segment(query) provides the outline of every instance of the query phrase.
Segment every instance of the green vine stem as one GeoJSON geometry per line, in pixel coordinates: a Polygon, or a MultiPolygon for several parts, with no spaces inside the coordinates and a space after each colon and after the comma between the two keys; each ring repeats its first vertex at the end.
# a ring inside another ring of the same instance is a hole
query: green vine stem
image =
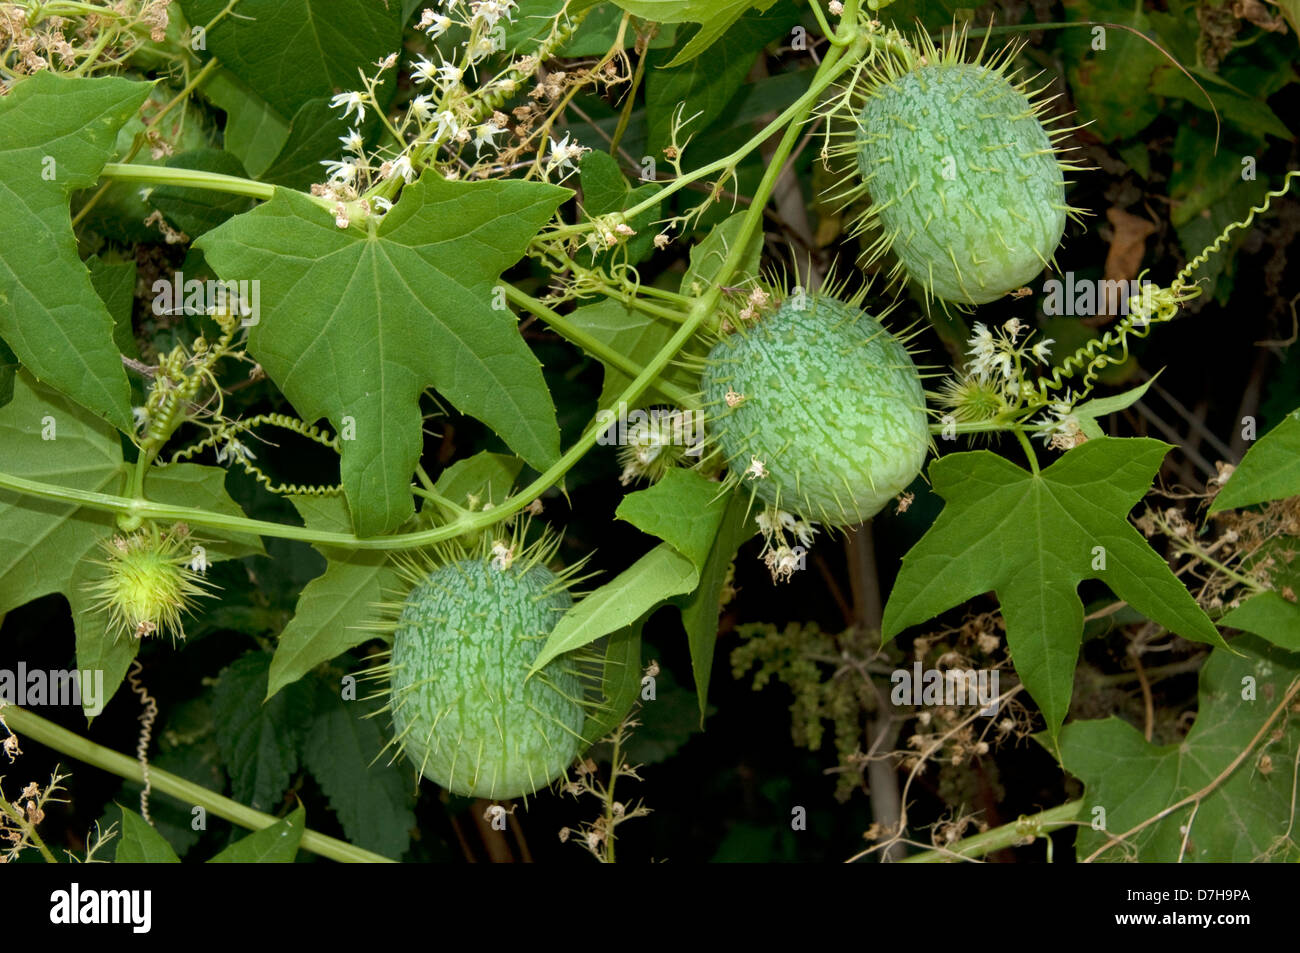
{"type": "Polygon", "coordinates": [[[1019,846],[1059,829],[1077,824],[1083,801],[1074,800],[1031,816],[1023,816],[1016,821],[958,841],[945,848],[927,851],[904,858],[901,863],[939,863],[974,859],[1010,847],[1019,846]]]}
{"type": "MultiPolygon", "coordinates": [[[[543,303],[509,284],[504,284],[503,289],[507,299],[538,317],[560,335],[602,361],[626,373],[634,376],[642,372],[643,368],[621,353],[613,349],[543,303]]],[[[698,410],[699,406],[698,396],[668,381],[659,381],[654,389],[684,409],[698,410]]]]}
{"type": "MultiPolygon", "coordinates": [[[[127,780],[142,782],[142,770],[138,761],[92,742],[18,706],[6,705],[4,709],[5,720],[14,732],[27,737],[85,763],[117,775],[127,780]]],[[[210,813],[253,831],[261,830],[281,820],[257,811],[170,773],[151,767],[149,774],[153,788],[204,809],[210,813]]],[[[312,830],[304,830],[300,844],[302,848],[323,857],[342,862],[393,863],[390,859],[312,830]]]]}

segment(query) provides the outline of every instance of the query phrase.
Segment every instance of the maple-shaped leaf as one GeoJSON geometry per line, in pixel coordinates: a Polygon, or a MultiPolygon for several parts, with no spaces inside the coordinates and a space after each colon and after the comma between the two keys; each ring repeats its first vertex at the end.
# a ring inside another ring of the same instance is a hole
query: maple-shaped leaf
{"type": "Polygon", "coordinates": [[[1300,676],[1300,657],[1248,635],[1234,640],[1231,649],[1214,650],[1200,673],[1197,717],[1186,737],[1167,745],[1150,744],[1137,728],[1118,718],[1072,722],[1059,734],[1063,766],[1087,785],[1076,848],[1080,860],[1155,862],[1243,862],[1300,860],[1300,835],[1294,822],[1294,770],[1300,724],[1288,708],[1296,703],[1293,691],[1300,676]]]}
{"type": "Polygon", "coordinates": [[[1169,446],[1152,438],[1102,438],[1088,440],[1036,475],[988,451],[955,453],[934,461],[928,472],[935,491],[947,502],[943,511],[922,539],[907,553],[883,614],[882,630],[885,639],[984,593],[994,591],[1006,623],[1008,646],[1018,675],[1042,711],[1053,736],[1067,714],[1083,628],[1083,605],[1076,588],[1083,579],[1099,579],[1141,614],[1188,639],[1223,646],[1214,625],[1165,563],[1127,520],[1127,514],[1146,493],[1169,446]]]}
{"type": "Polygon", "coordinates": [[[342,479],[357,534],[374,535],[394,530],[414,513],[410,483],[423,443],[420,394],[430,386],[459,410],[486,422],[529,464],[542,471],[559,456],[559,436],[554,407],[538,361],[523,341],[511,311],[494,307],[494,285],[571,192],[557,186],[519,181],[448,182],[431,172],[404,190],[399,203],[372,230],[338,228],[332,216],[301,194],[280,190],[268,203],[207,233],[196,244],[221,278],[260,280],[260,321],[250,330],[249,350],[306,420],[328,418],[342,433],[342,479]]]}
{"type": "Polygon", "coordinates": [[[0,101],[0,335],[21,362],[38,380],[56,388],[126,432],[133,430],[129,385],[113,335],[115,323],[92,285],[90,274],[78,254],[69,211],[69,194],[93,184],[114,153],[117,133],[147,97],[151,85],[118,78],[72,78],[43,71],[20,82],[0,101]]]}
{"type": "Polygon", "coordinates": [[[1212,515],[1221,511],[1269,501],[1285,499],[1300,494],[1300,408],[1288,415],[1272,430],[1252,446],[1213,501],[1207,515],[1212,515]]]}

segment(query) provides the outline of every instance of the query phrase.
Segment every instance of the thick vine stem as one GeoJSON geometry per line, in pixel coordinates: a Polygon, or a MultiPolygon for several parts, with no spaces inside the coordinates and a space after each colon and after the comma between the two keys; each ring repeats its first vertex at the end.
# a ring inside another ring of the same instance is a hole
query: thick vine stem
{"type": "MultiPolygon", "coordinates": [[[[136,760],[94,743],[21,707],[6,704],[3,715],[13,731],[85,763],[132,781],[143,782],[141,766],[136,760]]],[[[151,767],[149,773],[153,789],[202,808],[214,815],[254,831],[276,824],[280,819],[254,810],[173,774],[151,767]]],[[[300,844],[301,848],[327,858],[342,862],[393,863],[390,859],[312,830],[304,830],[300,844]]]]}
{"type": "Polygon", "coordinates": [[[1082,800],[1074,800],[1031,816],[1024,816],[1013,822],[958,841],[944,848],[931,850],[904,858],[901,863],[941,863],[974,859],[1009,847],[1019,846],[1059,829],[1076,824],[1083,805],[1082,800]]]}

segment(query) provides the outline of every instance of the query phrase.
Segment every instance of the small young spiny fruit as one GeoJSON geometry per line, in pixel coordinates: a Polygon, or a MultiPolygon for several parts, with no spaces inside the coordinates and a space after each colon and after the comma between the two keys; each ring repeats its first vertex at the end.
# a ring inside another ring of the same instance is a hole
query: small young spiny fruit
{"type": "Polygon", "coordinates": [[[182,615],[191,613],[195,598],[208,595],[209,582],[191,567],[203,560],[194,556],[188,529],[181,523],[166,532],[151,524],[129,535],[116,535],[104,541],[105,560],[100,563],[106,570],[104,576],[90,587],[96,609],[107,610],[110,632],[117,638],[124,636],[139,638],[164,634],[184,638],[182,615]]]}
{"type": "Polygon", "coordinates": [[[471,555],[427,570],[407,594],[396,621],[389,678],[390,703],[396,743],[425,778],[458,795],[503,799],[531,794],[562,775],[584,745],[581,735],[586,715],[583,686],[577,662],[570,656],[559,656],[530,678],[529,670],[562,613],[573,603],[563,579],[535,558],[516,558],[500,543],[495,556],[471,555]]]}
{"type": "Polygon", "coordinates": [[[750,321],[740,321],[737,331],[719,340],[708,355],[702,381],[711,439],[716,439],[733,477],[767,504],[831,526],[854,525],[876,514],[918,475],[930,444],[924,395],[918,371],[903,343],[854,302],[844,302],[825,294],[796,293],[750,321]]]}
{"type": "Polygon", "coordinates": [[[895,63],[859,74],[839,102],[843,132],[835,151],[846,158],[847,189],[840,191],[845,205],[866,194],[872,201],[855,226],[857,231],[876,230],[876,237],[863,256],[870,263],[892,250],[897,258],[894,275],[900,270],[924,289],[926,296],[963,306],[988,302],[1017,290],[1050,264],[1072,210],[1066,203],[1064,171],[1078,168],[1060,160],[1053,138],[1070,130],[1049,134],[1040,118],[1042,104],[1007,72],[1015,46],[986,62],[964,62],[964,40],[959,36],[949,45],[938,49],[922,38],[922,55],[907,69],[895,63]]]}

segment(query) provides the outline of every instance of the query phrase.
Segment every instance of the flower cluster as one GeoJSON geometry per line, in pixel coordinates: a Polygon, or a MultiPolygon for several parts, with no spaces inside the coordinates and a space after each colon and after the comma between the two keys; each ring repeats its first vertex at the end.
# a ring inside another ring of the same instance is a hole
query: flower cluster
{"type": "Polygon", "coordinates": [[[623,467],[620,482],[626,486],[639,479],[656,482],[686,457],[698,457],[700,453],[699,422],[693,411],[652,409],[645,419],[632,422],[628,424],[625,445],[620,449],[619,460],[623,467]]]}
{"type": "Polygon", "coordinates": [[[804,568],[806,552],[812,545],[814,535],[819,531],[813,522],[798,519],[795,515],[770,505],[754,518],[764,539],[764,546],[759,555],[771,574],[773,581],[788,581],[795,571],[804,568]]]}
{"type": "Polygon", "coordinates": [[[969,358],[964,369],[946,380],[942,386],[938,400],[956,422],[972,422],[993,420],[1010,411],[1035,392],[1023,373],[1030,366],[1048,363],[1054,339],[1044,338],[1030,346],[1031,331],[1019,340],[1028,329],[1019,319],[1012,318],[994,331],[981,322],[974,323],[972,337],[967,341],[969,358]]]}

